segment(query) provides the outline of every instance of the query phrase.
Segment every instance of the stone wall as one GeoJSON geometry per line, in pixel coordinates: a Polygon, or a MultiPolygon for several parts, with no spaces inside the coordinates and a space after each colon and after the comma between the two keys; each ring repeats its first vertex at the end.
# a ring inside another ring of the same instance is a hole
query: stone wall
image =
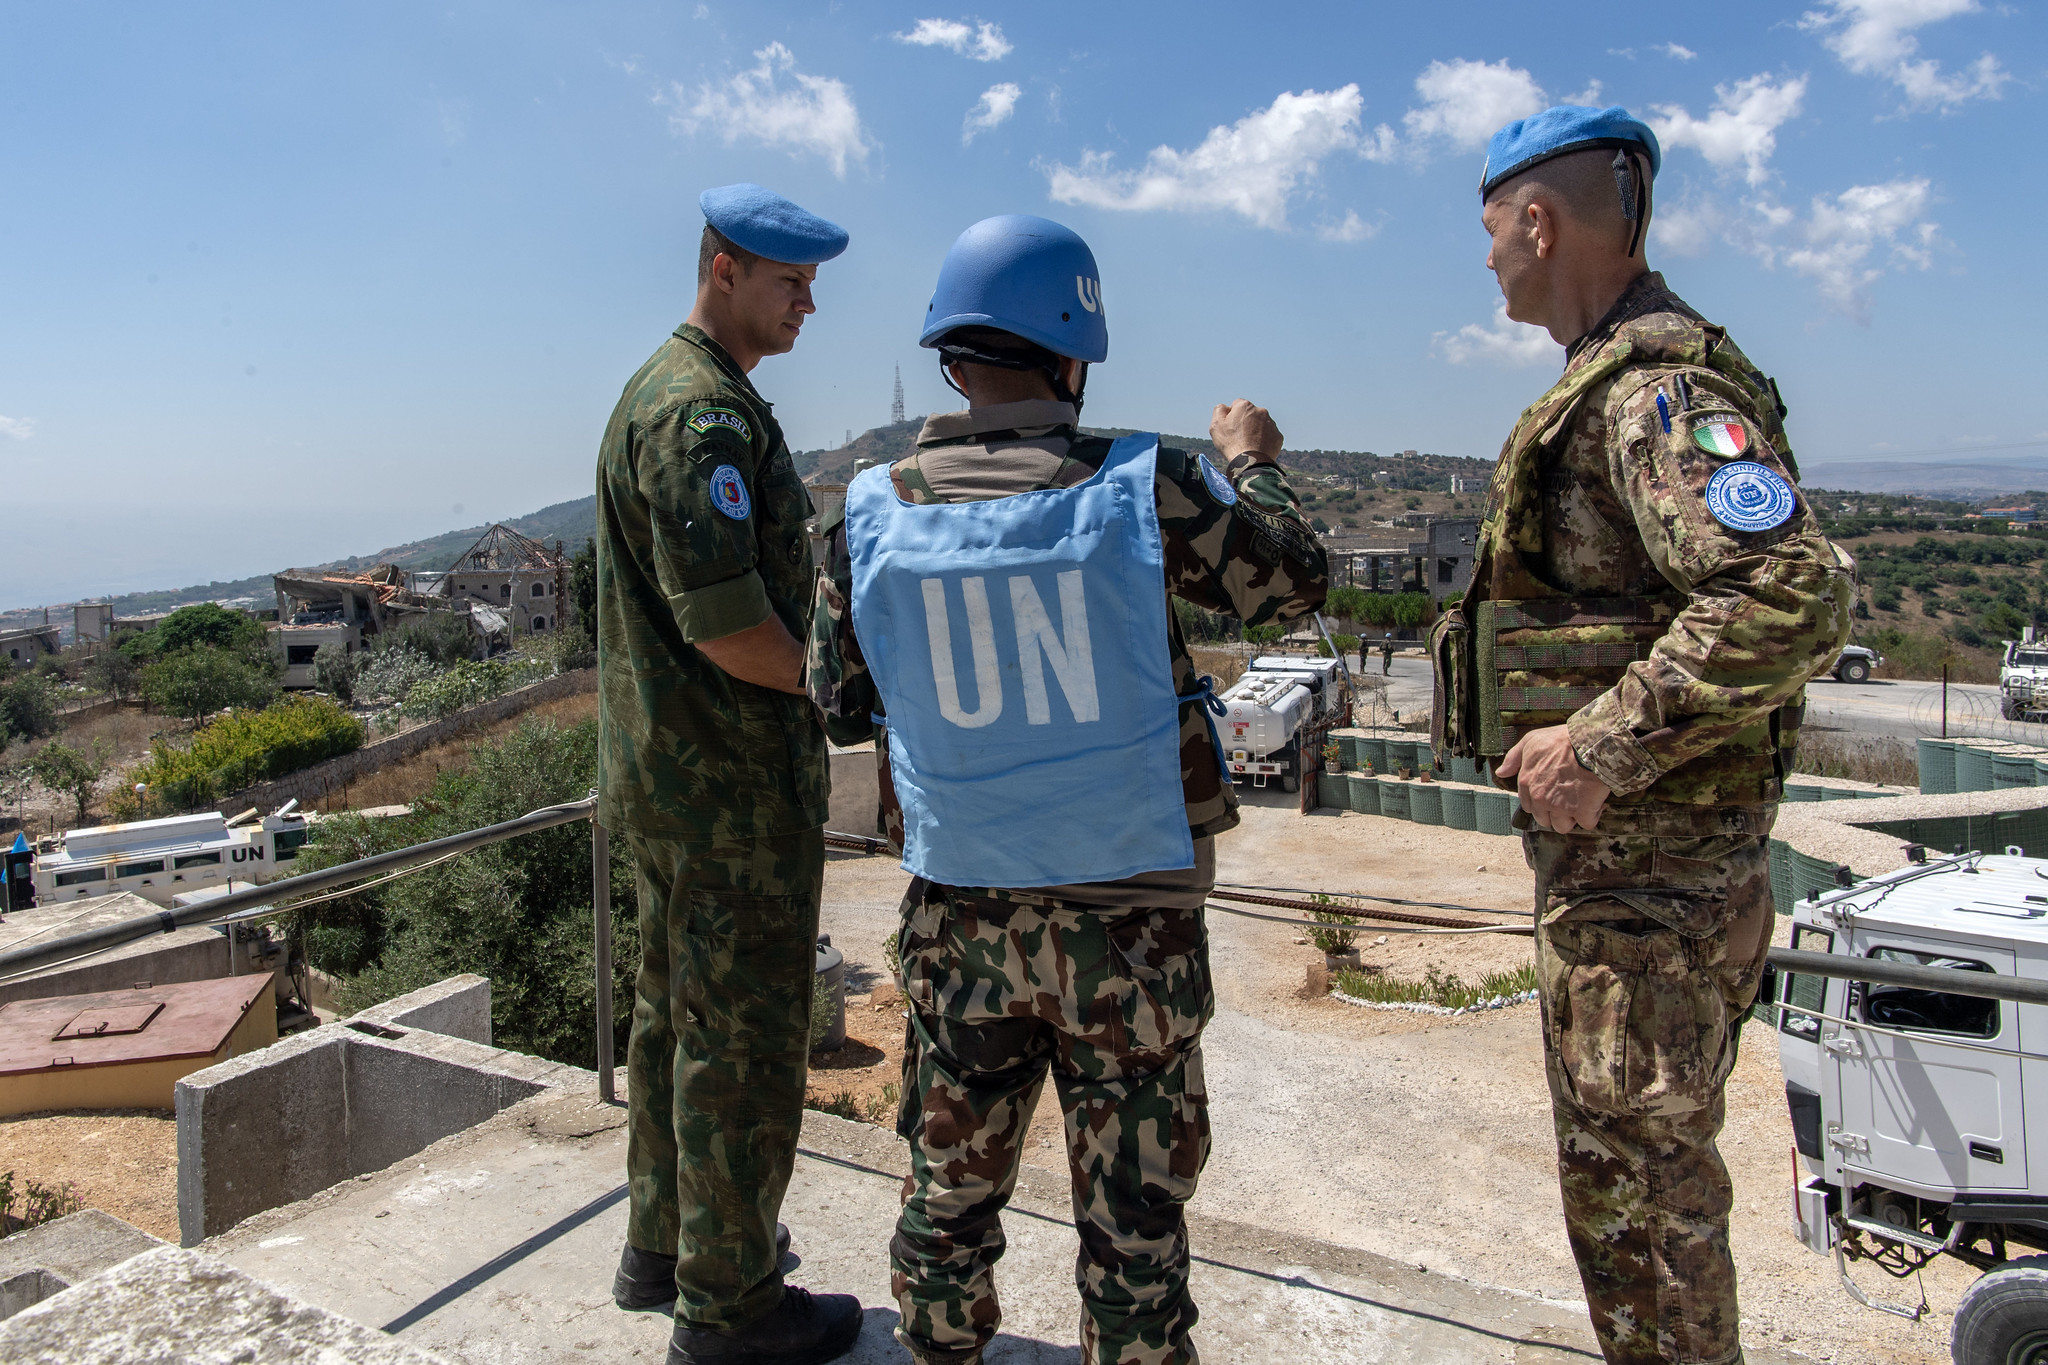
{"type": "Polygon", "coordinates": [[[559,674],[489,700],[445,718],[365,745],[361,748],[268,783],[260,784],[226,796],[217,805],[222,815],[231,816],[253,807],[266,814],[294,798],[305,804],[465,732],[501,721],[533,706],[597,690],[597,673],[594,667],[559,674]]]}

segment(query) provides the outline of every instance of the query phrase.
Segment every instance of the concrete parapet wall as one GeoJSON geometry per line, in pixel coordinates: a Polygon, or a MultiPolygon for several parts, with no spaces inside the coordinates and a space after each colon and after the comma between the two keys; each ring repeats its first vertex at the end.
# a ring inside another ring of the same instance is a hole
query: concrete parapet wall
{"type": "Polygon", "coordinates": [[[490,981],[486,977],[465,973],[367,1008],[353,1017],[355,1021],[371,1022],[398,1029],[421,1030],[489,1046],[492,1038],[490,981]]]}
{"type": "MultiPolygon", "coordinates": [[[[357,1175],[379,1170],[543,1090],[591,1085],[596,1077],[578,1069],[452,1036],[361,1018],[329,1025],[189,1076],[177,1085],[178,1207],[182,1242],[189,1247],[255,1214],[308,1196],[357,1175]]],[[[459,1024],[473,1019],[478,987],[460,980],[447,994],[394,1012],[445,1013],[459,1024]]]]}
{"type": "Polygon", "coordinates": [[[159,1239],[99,1209],[88,1209],[0,1239],[0,1321],[9,1317],[135,1255],[166,1245],[159,1239]]]}
{"type": "Polygon", "coordinates": [[[537,705],[597,690],[597,669],[585,668],[562,673],[504,694],[450,716],[370,744],[273,781],[248,788],[223,798],[217,805],[223,815],[231,816],[253,806],[266,813],[292,799],[308,802],[469,730],[494,723],[537,705]]]}

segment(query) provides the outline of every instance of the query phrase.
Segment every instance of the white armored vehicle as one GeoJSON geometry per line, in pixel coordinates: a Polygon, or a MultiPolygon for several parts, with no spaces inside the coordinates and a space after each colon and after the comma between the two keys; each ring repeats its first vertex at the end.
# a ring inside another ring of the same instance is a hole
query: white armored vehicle
{"type": "Polygon", "coordinates": [[[1924,1310],[1869,1297],[1849,1275],[1854,1260],[1901,1279],[1940,1256],[1956,1257],[1985,1272],[1962,1297],[1953,1320],[1952,1351],[1956,1365],[2048,1365],[2048,1254],[2048,1190],[2048,862],[2009,848],[2005,855],[1964,854],[1917,865],[1801,901],[1793,917],[1792,948],[1854,960],[1893,983],[1780,972],[1767,995],[1778,1003],[1779,1044],[1797,1152],[1794,1210],[1797,1235],[1815,1253],[1834,1254],[1846,1290],[1867,1306],[1917,1319],[1924,1310]],[[2043,1001],[2019,1003],[1942,989],[1952,973],[1996,974],[2001,989],[2043,1001]],[[1913,968],[1943,970],[1909,986],[1913,968]]]}
{"type": "Polygon", "coordinates": [[[1340,722],[1349,709],[1348,680],[1338,659],[1309,656],[1271,655],[1255,657],[1248,671],[1218,697],[1226,711],[1217,726],[1232,781],[1251,780],[1255,787],[1266,787],[1269,778],[1277,778],[1285,792],[1298,791],[1302,772],[1301,753],[1303,737],[1340,722]]]}
{"type": "Polygon", "coordinates": [[[2019,641],[2006,641],[2000,672],[2001,712],[2006,720],[2048,720],[2048,642],[2038,638],[2035,627],[2025,627],[2019,641]]]}

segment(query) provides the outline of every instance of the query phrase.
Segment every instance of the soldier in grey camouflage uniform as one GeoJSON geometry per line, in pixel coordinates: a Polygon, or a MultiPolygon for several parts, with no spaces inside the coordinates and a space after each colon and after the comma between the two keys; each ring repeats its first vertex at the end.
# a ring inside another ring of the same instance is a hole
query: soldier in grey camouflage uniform
{"type": "MultiPolygon", "coordinates": [[[[1144,873],[1117,882],[1010,889],[913,882],[902,908],[901,982],[909,1007],[899,1131],[911,1144],[912,1172],[890,1254],[904,1343],[922,1365],[973,1365],[1001,1322],[992,1269],[1006,1246],[999,1216],[1015,1185],[1027,1128],[1049,1072],[1063,1113],[1081,1247],[1076,1270],[1085,1361],[1176,1365],[1196,1361],[1183,1206],[1193,1193],[1210,1145],[1199,1036],[1213,1009],[1202,906],[1214,879],[1214,836],[1238,824],[1237,804],[1200,701],[1182,701],[1180,741],[1183,797],[1195,851],[1193,868],[1144,873]]],[[[1280,434],[1263,411],[1243,403],[1217,411],[1211,434],[1227,461],[1222,470],[1185,451],[1161,447],[1154,481],[1169,596],[1258,625],[1312,611],[1326,595],[1326,561],[1278,464],[1280,434]]],[[[1100,469],[1111,443],[1077,430],[1081,362],[1069,359],[1048,374],[968,363],[951,366],[972,407],[927,419],[914,452],[891,467],[896,492],[913,503],[972,501],[1079,484],[1100,469]]],[[[877,739],[886,832],[899,848],[904,835],[883,728],[870,721],[880,702],[849,613],[853,573],[844,525],[832,524],[808,651],[811,694],[839,743],[877,739]]],[[[1190,655],[1169,609],[1171,671],[1183,698],[1199,690],[1190,655]]],[[[1023,337],[981,331],[974,347],[1029,356],[1023,337]]]]}
{"type": "Polygon", "coordinates": [[[1490,150],[1483,217],[1510,317],[1543,325],[1568,348],[1564,377],[1519,419],[1496,468],[1471,593],[1435,628],[1437,740],[1450,754],[1496,757],[1499,778],[1520,788],[1525,849],[1537,881],[1536,959],[1566,1227],[1607,1361],[1731,1363],[1742,1359],[1728,1221],[1733,1191],[1716,1146],[1741,1020],[1757,990],[1773,919],[1765,844],[1793,757],[1806,682],[1836,656],[1849,631],[1854,565],[1826,539],[1801,495],[1775,384],[1646,268],[1639,253],[1659,151],[1651,131],[1619,110],[1556,109],[1505,128],[1490,150]]]}
{"type": "Polygon", "coordinates": [[[754,186],[707,192],[696,309],[629,382],[605,433],[597,474],[601,824],[622,834],[638,870],[641,958],[628,1045],[630,1217],[614,1297],[626,1309],[676,1306],[670,1365],[746,1360],[751,1365],[829,1360],[849,1349],[859,1330],[860,1306],[847,1295],[814,1296],[782,1283],[776,1216],[792,1172],[805,1083],[828,786],[824,741],[800,682],[813,567],[804,523],[812,509],[777,422],[746,375],[764,355],[789,351],[808,312],[814,264],[844,249],[845,233],[754,186]]]}

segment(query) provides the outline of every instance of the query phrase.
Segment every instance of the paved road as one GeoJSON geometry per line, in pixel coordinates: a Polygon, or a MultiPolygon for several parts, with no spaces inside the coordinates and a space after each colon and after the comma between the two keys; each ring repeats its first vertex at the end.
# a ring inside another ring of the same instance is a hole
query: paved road
{"type": "MultiPolygon", "coordinates": [[[[1815,727],[1910,739],[1943,734],[1943,688],[1939,682],[1877,680],[1849,685],[1826,675],[1809,685],[1807,723],[1815,727]]],[[[2006,721],[2000,716],[1998,688],[1994,685],[1950,683],[1947,689],[1947,735],[2003,738],[2048,747],[2048,724],[2006,721]]],[[[1432,673],[1429,661],[1419,653],[1395,657],[1381,705],[1405,720],[1427,715],[1431,703],[1432,673]]],[[[1375,655],[1360,673],[1369,685],[1381,681],[1379,660],[1375,655]]],[[[1369,722],[1365,705],[1359,711],[1361,722],[1369,722]]]]}

